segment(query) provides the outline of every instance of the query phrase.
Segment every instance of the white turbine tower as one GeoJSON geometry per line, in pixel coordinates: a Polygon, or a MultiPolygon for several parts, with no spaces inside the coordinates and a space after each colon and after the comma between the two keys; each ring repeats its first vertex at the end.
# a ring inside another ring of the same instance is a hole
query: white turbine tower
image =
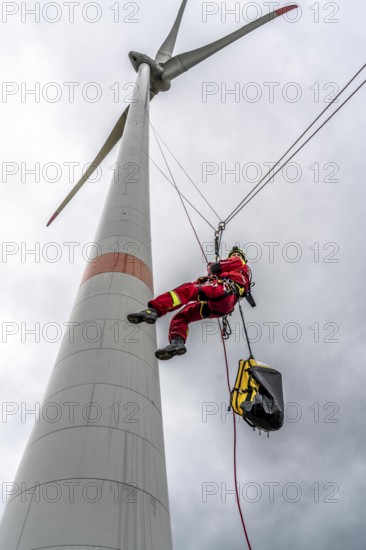
{"type": "Polygon", "coordinates": [[[0,549],[10,550],[171,550],[172,546],[161,410],[158,366],[154,354],[156,347],[155,328],[147,325],[136,327],[126,323],[127,313],[143,308],[153,294],[149,205],[149,100],[159,92],[168,90],[173,79],[244,35],[296,6],[287,6],[260,18],[222,39],[202,48],[172,57],[175,42],[187,0],[183,0],[173,28],[154,59],[133,51],[129,57],[137,73],[138,100],[124,111],[93,163],[52,217],[49,225],[76,193],[123,135],[118,161],[118,177],[114,176],[95,239],[102,254],[87,266],[71,317],[69,331],[65,336],[47,389],[42,408],[43,413],[32,433],[14,482],[14,493],[7,505],[0,529],[0,549]]]}

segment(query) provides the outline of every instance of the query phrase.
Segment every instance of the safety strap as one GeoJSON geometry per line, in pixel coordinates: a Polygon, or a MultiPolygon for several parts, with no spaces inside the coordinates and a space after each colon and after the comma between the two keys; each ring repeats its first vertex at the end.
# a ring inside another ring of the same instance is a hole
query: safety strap
{"type": "Polygon", "coordinates": [[[249,359],[254,359],[254,358],[251,347],[247,329],[243,313],[240,302],[238,302],[239,306],[239,309],[243,324],[245,334],[248,347],[250,355],[249,359]]]}

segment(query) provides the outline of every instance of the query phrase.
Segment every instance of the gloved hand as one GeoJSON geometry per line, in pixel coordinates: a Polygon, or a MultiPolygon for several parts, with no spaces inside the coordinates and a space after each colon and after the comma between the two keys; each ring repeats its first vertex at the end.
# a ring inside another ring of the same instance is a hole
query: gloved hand
{"type": "Polygon", "coordinates": [[[198,278],[197,281],[199,283],[204,283],[210,278],[207,276],[202,276],[198,278]]]}
{"type": "Polygon", "coordinates": [[[221,272],[221,269],[220,262],[211,262],[213,263],[209,263],[207,267],[209,275],[215,275],[221,272]]]}

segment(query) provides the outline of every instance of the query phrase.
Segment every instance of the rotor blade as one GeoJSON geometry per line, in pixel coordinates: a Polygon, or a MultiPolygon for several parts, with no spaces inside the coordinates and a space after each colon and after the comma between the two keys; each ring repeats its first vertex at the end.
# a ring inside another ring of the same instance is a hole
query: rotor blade
{"type": "Polygon", "coordinates": [[[109,136],[90,166],[84,173],[80,179],[57,209],[48,222],[47,227],[51,224],[58,215],[65,207],[93,173],[108,154],[120,139],[122,137],[127,117],[129,107],[127,107],[117,122],[109,136]]]}
{"type": "Polygon", "coordinates": [[[270,13],[261,17],[228,35],[212,43],[198,49],[174,56],[163,65],[164,69],[162,79],[166,81],[170,81],[188,70],[240,38],[268,22],[281,15],[298,7],[297,5],[290,5],[273,11],[270,13]]]}
{"type": "Polygon", "coordinates": [[[169,60],[172,56],[177,36],[183,15],[187,2],[187,0],[183,0],[176,19],[172,28],[168,36],[164,42],[161,46],[155,58],[158,63],[164,63],[169,60]]]}

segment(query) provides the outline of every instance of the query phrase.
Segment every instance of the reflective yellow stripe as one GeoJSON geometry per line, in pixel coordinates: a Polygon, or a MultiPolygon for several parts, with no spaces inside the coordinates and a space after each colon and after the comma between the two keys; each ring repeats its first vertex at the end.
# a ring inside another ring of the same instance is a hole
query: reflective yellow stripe
{"type": "Polygon", "coordinates": [[[172,308],[180,305],[181,303],[181,301],[177,295],[174,291],[170,291],[170,294],[172,298],[173,302],[172,308]]]}
{"type": "Polygon", "coordinates": [[[200,315],[202,319],[204,318],[203,313],[203,308],[205,304],[206,306],[207,302],[201,302],[200,309],[200,315]]]}

